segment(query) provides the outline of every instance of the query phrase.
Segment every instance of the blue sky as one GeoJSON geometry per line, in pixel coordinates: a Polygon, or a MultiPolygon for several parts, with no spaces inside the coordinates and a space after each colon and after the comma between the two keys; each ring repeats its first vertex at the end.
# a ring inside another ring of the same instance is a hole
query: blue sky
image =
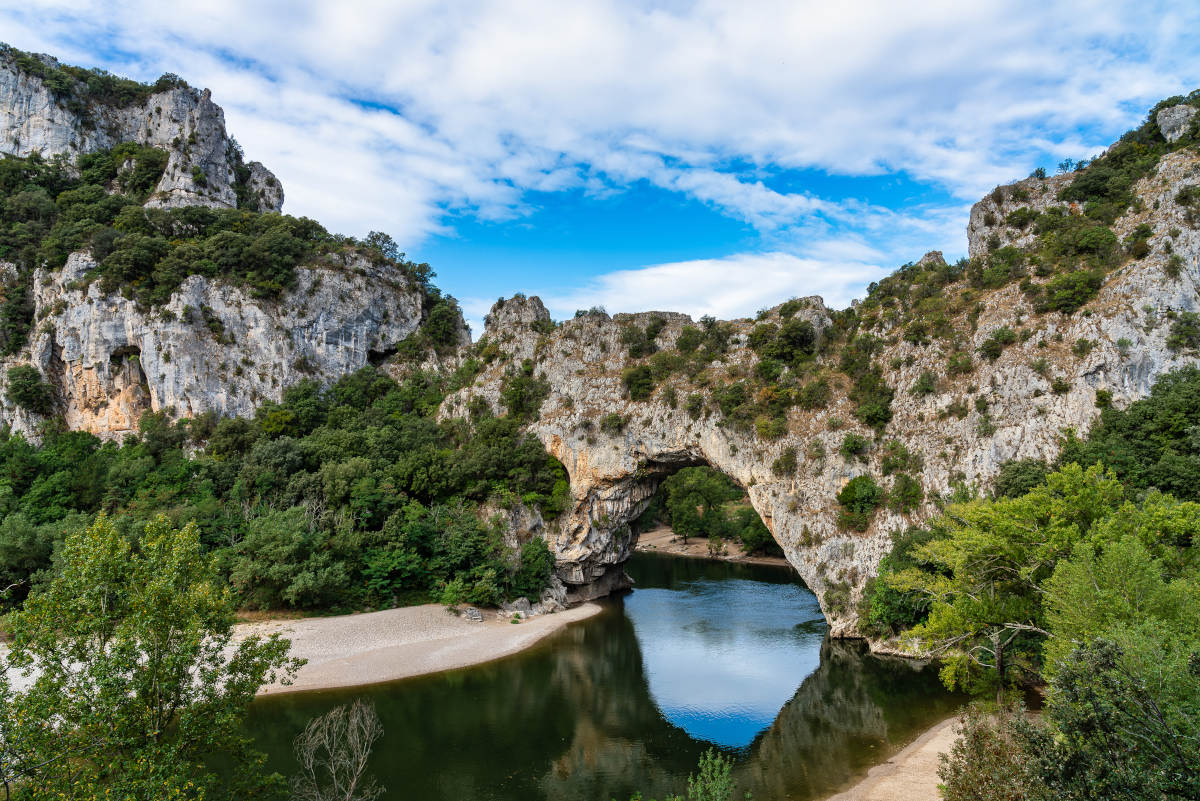
{"type": "Polygon", "coordinates": [[[476,325],[496,297],[520,291],[541,295],[557,317],[594,304],[616,311],[665,309],[739,317],[798,295],[818,294],[842,308],[872,281],[931,249],[962,256],[969,205],[996,184],[1100,151],[1160,98],[1200,86],[1200,4],[1188,2],[862,2],[858,3],[574,0],[276,2],[0,1],[0,41],[149,81],[168,70],[210,89],[249,158],[261,160],[283,180],[289,213],[308,215],[345,234],[389,230],[413,259],[428,261],[476,325]]]}

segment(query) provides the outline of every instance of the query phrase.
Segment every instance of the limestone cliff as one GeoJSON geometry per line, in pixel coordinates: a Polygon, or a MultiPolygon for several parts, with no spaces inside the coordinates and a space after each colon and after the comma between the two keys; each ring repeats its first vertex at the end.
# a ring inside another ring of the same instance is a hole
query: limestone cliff
{"type": "MultiPolygon", "coordinates": [[[[752,374],[760,358],[746,343],[756,321],[733,320],[729,350],[692,380],[676,373],[658,382],[649,399],[631,400],[622,377],[625,368],[648,361],[631,357],[621,332],[661,318],[654,346],[670,351],[690,318],[676,314],[581,314],[554,327],[538,298],[515,297],[494,306],[480,347],[496,356],[473,385],[446,399],[443,414],[463,414],[472,398],[483,398],[499,411],[500,389],[523,359],[548,383],[549,393],[531,429],[565,466],[571,478],[574,506],[547,534],[573,599],[601,594],[623,582],[622,567],[637,537],[631,526],[663,477],[686,465],[709,464],[738,481],[804,581],[817,593],[835,634],[854,634],[858,594],[890,546],[892,534],[934,512],[932,500],[960,480],[986,488],[1005,460],[1056,455],[1063,430],[1085,432],[1099,414],[1098,400],[1121,406],[1147,395],[1157,377],[1196,358],[1166,346],[1171,316],[1200,309],[1200,236],[1189,210],[1175,201],[1182,188],[1200,185],[1200,154],[1190,148],[1165,155],[1152,173],[1136,183],[1134,207],[1112,226],[1122,242],[1139,230],[1147,245],[1142,258],[1123,257],[1091,301],[1076,313],[1040,312],[1015,282],[994,290],[964,290],[952,308],[941,341],[912,340],[893,316],[879,315],[871,332],[882,342],[874,361],[895,393],[890,423],[877,432],[856,421],[846,377],[837,375],[835,354],[822,355],[817,363],[834,387],[829,404],[820,410],[789,409],[785,432],[777,439],[764,438],[755,428],[726,421],[710,400],[717,388],[752,374]],[[884,442],[905,444],[927,500],[908,514],[882,508],[864,533],[838,526],[837,492],[855,476],[872,475],[888,488],[884,442]],[[991,332],[1003,326],[1027,332],[991,362],[977,353],[991,332]],[[863,458],[841,456],[840,445],[849,431],[875,442],[863,458]],[[977,362],[964,372],[947,371],[947,357],[962,349],[977,362]],[[800,455],[798,470],[775,470],[776,459],[788,452],[800,455]],[[935,385],[917,388],[924,375],[938,377],[935,385]],[[692,395],[701,395],[702,407],[683,402],[692,395]]],[[[981,256],[1006,244],[1029,244],[1032,232],[1004,225],[1014,194],[1021,206],[1051,206],[1067,177],[1022,181],[979,203],[971,214],[971,253],[981,256]]],[[[805,298],[798,313],[823,332],[834,317],[818,298],[805,298]]],[[[779,307],[761,316],[759,322],[780,322],[779,307]]],[[[940,253],[928,255],[925,264],[941,263],[940,253]]]]}
{"type": "MultiPolygon", "coordinates": [[[[143,411],[172,410],[175,416],[187,417],[210,411],[223,415],[245,416],[266,400],[278,400],[286,387],[306,377],[328,382],[368,364],[381,362],[394,346],[418,328],[424,316],[424,295],[399,270],[354,256],[298,269],[296,287],[274,301],[255,300],[245,289],[197,276],[188,278],[165,306],[147,310],[118,294],[104,294],[97,283],[86,284],[78,279],[95,264],[87,253],[75,253],[61,272],[37,272],[34,282],[36,332],[28,352],[6,362],[5,367],[32,362],[54,387],[67,425],[112,439],[135,429],[143,411]]],[[[40,418],[12,404],[5,393],[0,410],[0,419],[27,433],[35,431],[40,418]]]]}
{"type": "Polygon", "coordinates": [[[212,102],[209,90],[198,91],[176,79],[160,82],[163,88],[146,94],[144,98],[119,101],[106,97],[91,99],[82,80],[67,71],[51,56],[32,56],[8,49],[0,49],[0,153],[23,157],[38,153],[47,158],[59,155],[74,156],[132,142],[159,148],[169,153],[167,166],[147,205],[166,207],[202,205],[220,208],[238,207],[238,181],[242,181],[244,202],[264,211],[280,211],[283,203],[283,189],[273,174],[257,161],[243,164],[236,144],[226,131],[223,110],[212,102]]]}
{"type": "MultiPolygon", "coordinates": [[[[1087,431],[1104,403],[1122,406],[1147,395],[1159,375],[1195,360],[1195,350],[1167,347],[1173,317],[1200,309],[1200,118],[1192,105],[1167,104],[1138,133],[1163,156],[1122,195],[1119,211],[1098,224],[1094,208],[1061,198],[1074,176],[1034,177],[994,191],[973,208],[967,230],[971,263],[950,267],[934,252],[886,280],[892,285],[846,311],[832,311],[817,296],[793,300],[750,319],[703,322],[721,341],[715,349],[683,347],[682,338],[702,336],[686,314],[584,312],[556,325],[537,298],[516,297],[493,306],[482,341],[473,346],[455,308],[450,333],[459,350],[386,365],[392,372],[482,366],[473,381],[444,400],[442,417],[465,415],[480,400],[503,414],[506,385],[522,379],[541,405],[528,427],[565,467],[571,481],[570,507],[552,523],[515,514],[508,524],[514,536],[544,536],[551,545],[567,601],[595,597],[621,586],[637,533],[632,526],[664,477],[686,465],[709,464],[738,481],[789,560],[820,599],[834,635],[855,634],[857,601],[896,532],[932,514],[935,500],[962,481],[985,489],[1007,459],[1055,456],[1063,430],[1087,431]],[[1088,247],[1107,246],[1104,264],[1083,269],[1086,253],[1052,265],[1036,252],[1045,221],[1092,226],[1088,247]],[[899,498],[898,452],[911,503],[887,503],[861,525],[847,525],[837,495],[853,478],[868,477],[899,498]],[[857,338],[868,342],[876,392],[888,395],[887,412],[873,421],[863,413],[863,389],[846,365],[857,338]],[[790,327],[813,347],[802,358],[766,361],[760,335],[790,327]],[[1087,291],[1077,305],[1046,301],[1059,278],[1087,291]],[[946,281],[921,284],[919,298],[909,297],[908,275],[941,273],[946,281]],[[770,414],[737,417],[730,408],[767,409],[770,414]],[[987,348],[997,330],[1008,331],[1004,347],[987,348]],[[817,386],[812,402],[797,402],[797,392],[817,386]],[[674,353],[687,368],[654,359],[674,353]]],[[[367,364],[385,364],[401,342],[431,317],[431,300],[420,274],[333,236],[296,266],[295,279],[268,300],[236,281],[191,274],[150,304],[138,302],[132,286],[106,292],[89,249],[77,249],[60,271],[34,260],[0,265],[0,291],[33,304],[29,340],[0,369],[32,364],[52,389],[54,409],[70,427],[112,438],[133,430],[144,411],[246,415],[304,377],[327,382],[367,364]]],[[[0,153],[68,157],[131,141],[164,149],[169,161],[146,205],[280,208],[283,197],[275,177],[257,163],[245,164],[210,96],[168,76],[152,87],[101,80],[98,95],[74,68],[0,47],[0,153]]],[[[11,403],[6,369],[0,380],[0,422],[34,435],[42,419],[11,403]]],[[[565,600],[558,584],[547,603],[565,600]]]]}

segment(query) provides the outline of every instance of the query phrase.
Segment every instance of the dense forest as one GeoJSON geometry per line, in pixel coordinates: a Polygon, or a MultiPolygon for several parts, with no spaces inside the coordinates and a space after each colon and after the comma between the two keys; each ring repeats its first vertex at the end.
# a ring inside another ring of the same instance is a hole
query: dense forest
{"type": "MultiPolygon", "coordinates": [[[[499,528],[478,513],[482,502],[524,502],[552,519],[569,499],[566,473],[533,436],[523,433],[520,415],[495,417],[478,405],[470,418],[438,422],[433,418],[444,393],[470,374],[471,364],[451,378],[415,371],[400,384],[368,366],[325,389],[308,380],[286,390],[281,402],[262,405],[253,419],[216,419],[213,415],[171,423],[163,414],[144,414],[138,434],[117,445],[48,421],[39,446],[4,432],[0,442],[0,582],[17,585],[8,602],[19,601],[49,570],[66,531],[85,525],[98,512],[106,512],[117,529],[133,537],[148,522],[163,514],[179,525],[196,520],[200,539],[245,606],[344,609],[438,599],[486,604],[511,596],[537,596],[547,581],[553,563],[544,542],[537,538],[517,554],[504,547],[499,528]]],[[[530,384],[526,376],[514,376],[508,397],[520,400],[530,384]]]]}

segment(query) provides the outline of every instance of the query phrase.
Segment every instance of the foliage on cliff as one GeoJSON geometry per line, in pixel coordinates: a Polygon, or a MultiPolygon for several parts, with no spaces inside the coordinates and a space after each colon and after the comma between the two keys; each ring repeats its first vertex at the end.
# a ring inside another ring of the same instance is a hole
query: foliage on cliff
{"type": "Polygon", "coordinates": [[[1046,723],[1034,725],[1011,716],[994,723],[974,718],[966,723],[966,736],[943,768],[948,798],[1003,797],[1139,797],[1151,787],[1154,798],[1191,799],[1200,788],[1200,774],[1194,769],[1200,746],[1200,507],[1196,502],[1200,445],[1195,439],[1200,370],[1187,369],[1161,379],[1151,396],[1122,411],[1108,410],[1086,441],[1069,437],[1060,466],[1023,493],[1018,490],[1040,472],[1034,462],[1021,462],[996,498],[954,502],[925,528],[899,539],[866,594],[863,616],[876,635],[901,630],[901,641],[915,651],[940,657],[946,685],[977,691],[1049,683],[1046,723]]]}
{"type": "Polygon", "coordinates": [[[338,266],[340,257],[352,253],[391,264],[430,297],[430,307],[441,298],[429,284],[432,273],[428,265],[408,262],[389,237],[375,232],[363,242],[330,233],[312,219],[240,209],[215,209],[199,206],[172,209],[146,208],[141,205],[159,180],[168,158],[163,151],[126,142],[112,149],[79,156],[73,168],[63,157],[47,160],[37,156],[0,158],[0,206],[5,211],[0,226],[0,260],[16,264],[18,279],[6,288],[0,315],[0,352],[13,355],[25,344],[32,319],[31,280],[35,268],[61,269],[72,252],[89,250],[100,266],[83,280],[98,281],[105,292],[119,292],[147,307],[163,305],[186,278],[196,274],[247,288],[255,298],[271,299],[295,285],[297,265],[314,262],[338,266]]]}
{"type": "Polygon", "coordinates": [[[486,604],[516,591],[536,594],[549,578],[543,553],[509,553],[495,525],[480,516],[477,505],[493,497],[521,500],[551,517],[562,508],[568,493],[565,471],[513,417],[495,418],[480,409],[472,418],[436,422],[434,415],[443,396],[454,380],[416,371],[400,384],[367,367],[325,389],[306,381],[287,389],[281,403],[262,404],[253,420],[206,417],[172,423],[163,415],[145,414],[136,435],[119,445],[47,424],[40,448],[16,434],[0,437],[0,571],[6,583],[19,583],[18,597],[46,575],[65,532],[104,510],[122,531],[134,531],[160,513],[181,524],[196,520],[202,540],[243,603],[261,607],[337,608],[383,605],[440,597],[448,586],[457,599],[486,604]]]}
{"type": "Polygon", "coordinates": [[[0,61],[7,62],[21,72],[41,79],[55,97],[73,113],[89,120],[93,104],[120,108],[143,102],[153,94],[178,88],[188,88],[188,84],[178,76],[170,73],[163,74],[152,85],[113,75],[102,69],[65,65],[38,55],[21,51],[9,45],[0,43],[0,61]]]}

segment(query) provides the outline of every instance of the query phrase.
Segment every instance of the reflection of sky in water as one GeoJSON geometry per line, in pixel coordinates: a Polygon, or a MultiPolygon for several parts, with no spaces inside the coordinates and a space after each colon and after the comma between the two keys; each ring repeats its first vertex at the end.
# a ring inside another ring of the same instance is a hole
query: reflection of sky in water
{"type": "Polygon", "coordinates": [[[773,722],[783,705],[792,698],[802,681],[818,667],[825,628],[816,598],[806,589],[796,584],[773,584],[737,579],[700,579],[678,584],[678,589],[638,589],[625,599],[625,612],[632,621],[640,646],[651,695],[665,718],[693,737],[731,748],[745,747],[773,722]]]}

